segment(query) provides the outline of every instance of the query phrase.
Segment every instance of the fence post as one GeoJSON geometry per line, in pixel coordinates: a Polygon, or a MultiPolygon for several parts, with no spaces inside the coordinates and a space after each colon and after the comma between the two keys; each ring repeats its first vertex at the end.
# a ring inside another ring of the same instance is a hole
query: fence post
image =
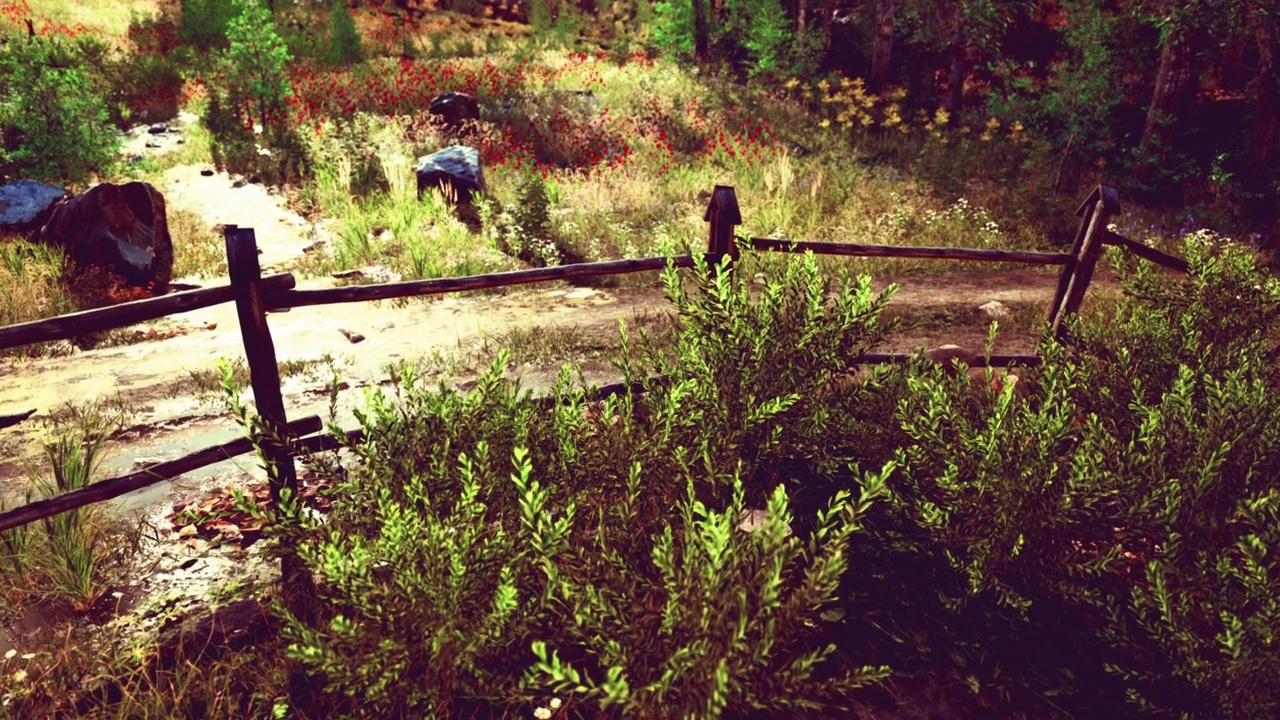
{"type": "MultiPolygon", "coordinates": [[[[260,283],[261,273],[254,229],[229,226],[224,229],[229,275],[234,294],[256,407],[266,427],[265,437],[258,438],[265,452],[270,492],[276,514],[281,512],[281,495],[287,489],[297,502],[297,481],[293,457],[288,447],[281,443],[287,438],[287,420],[282,397],[275,348],[266,320],[265,305],[260,283]]],[[[281,584],[282,600],[286,609],[305,623],[311,619],[315,591],[313,578],[290,542],[281,542],[281,584]]],[[[307,679],[300,669],[291,674],[291,702],[306,704],[307,679]]]]}
{"type": "MultiPolygon", "coordinates": [[[[268,436],[261,439],[267,456],[269,486],[273,503],[279,512],[282,491],[288,489],[296,499],[297,482],[292,453],[278,441],[284,439],[287,419],[283,403],[275,349],[266,320],[265,305],[260,287],[261,273],[254,229],[229,226],[224,229],[230,279],[233,289],[257,411],[267,426],[268,436]]],[[[294,593],[309,590],[312,582],[304,566],[291,548],[284,548],[282,563],[282,577],[286,598],[294,593]]],[[[300,601],[308,598],[304,595],[299,595],[300,601]]]]}
{"type": "Polygon", "coordinates": [[[1101,254],[1111,218],[1120,212],[1119,193],[1115,188],[1100,184],[1089,196],[1077,212],[1082,219],[1071,249],[1072,260],[1064,267],[1051,309],[1050,320],[1052,334],[1059,340],[1065,340],[1065,316],[1078,311],[1093,274],[1096,263],[1101,254]]]}
{"type": "Polygon", "coordinates": [[[731,267],[736,266],[739,254],[735,239],[734,228],[742,222],[735,191],[732,186],[716,185],[703,219],[709,223],[708,253],[712,255],[717,267],[722,259],[727,255],[732,259],[733,263],[731,267]]]}

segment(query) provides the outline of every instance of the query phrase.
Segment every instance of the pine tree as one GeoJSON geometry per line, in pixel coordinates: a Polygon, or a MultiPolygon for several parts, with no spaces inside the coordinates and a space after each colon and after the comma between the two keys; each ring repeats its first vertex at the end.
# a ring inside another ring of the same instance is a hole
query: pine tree
{"type": "Polygon", "coordinates": [[[329,21],[330,61],[337,65],[349,65],[357,63],[363,60],[363,50],[360,36],[356,28],[354,19],[343,0],[332,0],[329,21]]]}

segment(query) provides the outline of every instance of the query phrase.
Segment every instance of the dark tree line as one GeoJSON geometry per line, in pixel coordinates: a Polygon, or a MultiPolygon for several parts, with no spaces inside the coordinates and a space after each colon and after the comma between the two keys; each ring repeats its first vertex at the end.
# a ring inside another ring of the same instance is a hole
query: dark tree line
{"type": "Polygon", "coordinates": [[[750,17],[746,31],[777,38],[781,47],[817,47],[819,56],[811,65],[796,52],[780,54],[785,61],[771,71],[790,76],[836,71],[864,79],[872,92],[902,87],[915,107],[944,108],[956,119],[978,121],[989,116],[1017,119],[1057,147],[1068,166],[1089,165],[1103,157],[1133,198],[1155,205],[1179,206],[1212,200],[1229,217],[1259,230],[1274,248],[1280,231],[1276,205],[1280,189],[1280,98],[1277,56],[1280,45],[1280,9],[1270,0],[824,0],[673,0],[658,7],[691,7],[692,56],[700,62],[731,62],[749,70],[753,56],[726,38],[744,33],[741,17],[750,17]],[[786,26],[759,29],[771,5],[780,5],[786,26]]]}

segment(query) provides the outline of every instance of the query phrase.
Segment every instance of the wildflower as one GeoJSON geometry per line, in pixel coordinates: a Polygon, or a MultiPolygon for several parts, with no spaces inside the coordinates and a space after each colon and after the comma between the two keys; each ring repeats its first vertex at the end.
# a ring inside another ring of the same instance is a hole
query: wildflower
{"type": "MultiPolygon", "coordinates": [[[[24,681],[27,677],[27,671],[24,669],[19,669],[13,673],[12,677],[15,682],[20,682],[24,681]]],[[[549,713],[546,717],[550,717],[549,713]]]]}
{"type": "Polygon", "coordinates": [[[17,654],[17,650],[11,648],[6,652],[4,656],[5,660],[9,660],[13,658],[17,654]]]}
{"type": "Polygon", "coordinates": [[[36,657],[36,653],[32,652],[34,653],[28,653],[24,654],[21,656],[23,660],[30,660],[36,657]]]}
{"type": "Polygon", "coordinates": [[[533,713],[535,718],[542,720],[549,720],[552,716],[552,712],[550,709],[543,707],[537,707],[533,713]]]}
{"type": "Polygon", "coordinates": [[[830,121],[829,119],[825,119],[821,121],[820,126],[824,128],[829,127],[830,125],[830,121]]]}
{"type": "Polygon", "coordinates": [[[563,702],[558,698],[552,698],[549,703],[549,705],[552,710],[556,710],[560,708],[563,702]]]}
{"type": "Polygon", "coordinates": [[[799,84],[799,80],[793,76],[785,83],[785,87],[790,90],[795,88],[799,84]]]}

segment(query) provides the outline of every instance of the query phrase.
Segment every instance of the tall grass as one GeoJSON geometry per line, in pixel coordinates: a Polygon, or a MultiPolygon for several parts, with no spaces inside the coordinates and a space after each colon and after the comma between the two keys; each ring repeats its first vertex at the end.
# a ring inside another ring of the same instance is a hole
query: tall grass
{"type": "MultiPolygon", "coordinates": [[[[60,250],[14,238],[0,239],[0,326],[36,320],[77,310],[78,306],[73,295],[61,280],[66,267],[64,255],[60,250]]],[[[41,355],[49,351],[52,345],[44,344],[0,351],[0,355],[41,355]]]]}
{"type": "MultiPolygon", "coordinates": [[[[38,524],[7,531],[1,536],[6,557],[0,568],[10,599],[32,598],[45,602],[61,603],[78,613],[88,613],[110,588],[130,542],[120,542],[129,532],[126,525],[112,519],[103,505],[89,505],[46,518],[38,524]]],[[[49,498],[84,488],[99,479],[110,436],[120,426],[121,416],[110,412],[104,404],[68,405],[58,415],[62,419],[51,424],[48,435],[41,443],[43,466],[29,468],[31,484],[25,492],[27,498],[49,498]]]]}

